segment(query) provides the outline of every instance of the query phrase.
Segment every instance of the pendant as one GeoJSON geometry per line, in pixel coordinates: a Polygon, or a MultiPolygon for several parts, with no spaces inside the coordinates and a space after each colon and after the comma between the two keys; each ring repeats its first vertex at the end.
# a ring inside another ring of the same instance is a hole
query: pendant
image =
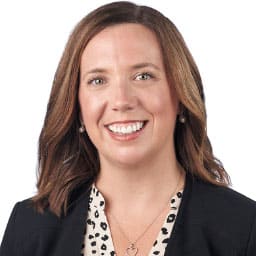
{"type": "Polygon", "coordinates": [[[136,256],[138,252],[138,248],[132,243],[126,250],[126,256],[136,256]]]}

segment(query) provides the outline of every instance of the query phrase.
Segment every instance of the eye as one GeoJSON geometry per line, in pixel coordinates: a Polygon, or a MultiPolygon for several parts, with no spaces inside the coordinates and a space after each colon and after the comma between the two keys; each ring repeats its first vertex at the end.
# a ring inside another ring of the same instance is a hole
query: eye
{"type": "Polygon", "coordinates": [[[88,81],[88,85],[98,86],[104,84],[105,83],[104,79],[99,77],[94,77],[96,78],[93,78],[88,81]]]}
{"type": "Polygon", "coordinates": [[[154,77],[149,73],[145,72],[146,73],[143,73],[136,75],[135,80],[148,80],[154,77]]]}

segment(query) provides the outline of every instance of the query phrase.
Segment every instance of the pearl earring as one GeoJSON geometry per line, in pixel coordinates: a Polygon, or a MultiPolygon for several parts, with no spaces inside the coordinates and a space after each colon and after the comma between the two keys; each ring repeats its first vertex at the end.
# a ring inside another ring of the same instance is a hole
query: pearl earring
{"type": "Polygon", "coordinates": [[[79,128],[79,132],[81,133],[85,132],[85,126],[82,124],[79,128]]]}
{"type": "Polygon", "coordinates": [[[186,117],[182,114],[180,114],[179,117],[179,122],[183,124],[186,122],[186,117]]]}

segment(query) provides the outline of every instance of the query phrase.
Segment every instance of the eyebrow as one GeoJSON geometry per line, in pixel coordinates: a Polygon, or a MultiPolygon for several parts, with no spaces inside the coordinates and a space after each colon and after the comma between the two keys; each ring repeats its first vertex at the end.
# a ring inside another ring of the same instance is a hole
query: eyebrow
{"type": "MultiPolygon", "coordinates": [[[[131,66],[131,69],[134,70],[142,68],[150,67],[156,69],[156,70],[160,70],[160,68],[156,65],[152,63],[148,62],[141,62],[143,63],[139,63],[131,66]]],[[[89,74],[102,73],[106,73],[107,71],[107,69],[101,68],[96,68],[92,69],[86,72],[83,76],[84,77],[88,75],[89,74]]]]}
{"type": "Polygon", "coordinates": [[[88,71],[82,75],[82,80],[84,80],[87,75],[92,74],[99,73],[103,73],[107,72],[107,70],[102,68],[95,68],[93,69],[92,69],[88,71]]]}
{"type": "Polygon", "coordinates": [[[132,69],[138,69],[142,68],[149,67],[153,68],[157,70],[160,70],[160,68],[156,65],[152,63],[148,62],[142,62],[144,63],[139,63],[132,66],[132,69]]]}
{"type": "Polygon", "coordinates": [[[84,74],[84,76],[89,74],[96,73],[102,73],[107,72],[107,69],[99,68],[95,68],[93,69],[92,69],[88,71],[84,74]]]}

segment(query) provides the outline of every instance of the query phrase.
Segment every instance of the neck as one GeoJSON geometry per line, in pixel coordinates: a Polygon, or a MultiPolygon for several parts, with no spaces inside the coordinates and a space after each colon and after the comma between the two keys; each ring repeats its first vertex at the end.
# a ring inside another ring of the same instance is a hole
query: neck
{"type": "Polygon", "coordinates": [[[118,208],[127,211],[131,205],[126,203],[131,201],[134,209],[147,207],[154,202],[154,207],[158,205],[161,209],[162,205],[166,204],[171,195],[176,192],[174,190],[183,188],[184,176],[184,172],[176,160],[167,159],[164,161],[153,161],[145,165],[135,166],[119,166],[111,165],[106,162],[101,162],[101,171],[96,183],[97,188],[100,190],[104,197],[108,208],[114,209],[118,208]]]}

